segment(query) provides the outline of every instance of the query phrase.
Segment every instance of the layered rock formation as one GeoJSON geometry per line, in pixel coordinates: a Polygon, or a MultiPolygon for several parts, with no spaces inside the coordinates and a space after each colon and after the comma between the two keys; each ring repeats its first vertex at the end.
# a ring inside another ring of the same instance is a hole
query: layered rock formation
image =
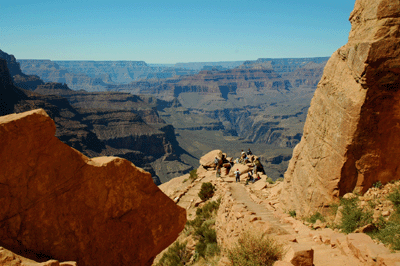
{"type": "Polygon", "coordinates": [[[82,91],[72,91],[66,84],[52,83],[40,84],[29,90],[22,90],[14,86],[15,78],[23,75],[14,56],[1,52],[0,57],[7,59],[0,64],[1,83],[4,88],[0,90],[2,97],[0,101],[2,108],[0,114],[4,115],[15,112],[22,112],[38,108],[43,108],[55,122],[57,127],[56,136],[65,143],[91,157],[103,155],[113,155],[124,158],[145,169],[151,173],[155,183],[158,184],[189,171],[193,167],[180,161],[179,155],[186,153],[179,146],[175,138],[174,128],[166,124],[159,116],[156,109],[156,105],[165,105],[153,97],[134,96],[126,93],[109,92],[93,93],[82,91]],[[8,72],[7,65],[12,67],[13,73],[8,72]]]}
{"type": "Polygon", "coordinates": [[[25,73],[38,76],[42,79],[47,82],[56,82],[66,84],[72,89],[77,90],[83,89],[89,91],[102,91],[106,90],[107,86],[112,83],[111,78],[107,75],[101,75],[89,76],[83,73],[77,73],[71,72],[65,68],[50,60],[18,60],[18,62],[21,66],[22,71],[25,73]]]}
{"type": "Polygon", "coordinates": [[[89,130],[88,126],[82,123],[80,113],[69,104],[67,100],[58,96],[46,96],[35,93],[31,91],[18,88],[14,86],[12,77],[7,67],[8,62],[0,58],[0,93],[2,97],[0,99],[0,115],[4,115],[12,113],[17,113],[39,108],[43,108],[55,122],[57,127],[56,136],[66,143],[70,146],[90,156],[98,155],[106,146],[101,142],[93,132],[89,130]]]}
{"type": "Polygon", "coordinates": [[[398,147],[400,143],[399,115],[397,111],[399,107],[400,69],[400,1],[374,0],[357,0],[353,11],[350,16],[352,27],[347,44],[334,53],[326,65],[323,76],[313,97],[304,128],[304,134],[300,143],[295,149],[285,176],[285,185],[281,198],[288,210],[292,209],[301,214],[314,212],[346,193],[354,190],[363,193],[377,181],[385,183],[391,180],[400,178],[399,166],[400,160],[398,147]]]}
{"type": "Polygon", "coordinates": [[[173,125],[179,135],[178,140],[181,146],[193,155],[198,158],[209,149],[221,149],[234,153],[246,148],[256,149],[261,156],[263,161],[268,165],[267,170],[274,179],[282,176],[287,167],[288,160],[281,160],[277,164],[278,158],[290,156],[295,145],[300,141],[308,107],[325,64],[299,60],[292,64],[286,63],[294,71],[281,74],[276,73],[273,68],[273,61],[262,61],[249,62],[235,69],[221,70],[213,69],[201,72],[197,75],[154,82],[144,81],[113,87],[112,89],[139,94],[149,94],[160,99],[176,103],[158,109],[161,118],[168,123],[173,125]]]}
{"type": "Polygon", "coordinates": [[[56,95],[64,97],[75,107],[79,110],[82,123],[86,124],[106,146],[106,150],[102,151],[102,155],[113,155],[125,158],[152,173],[155,183],[159,184],[187,172],[193,167],[181,161],[179,156],[185,153],[179,146],[176,140],[174,129],[171,125],[167,125],[159,116],[157,112],[156,107],[159,101],[151,97],[138,96],[126,93],[112,92],[93,92],[75,91],[71,90],[67,87],[57,83],[49,83],[37,87],[36,92],[48,95],[56,95]],[[162,164],[168,164],[168,167],[163,167],[162,164]]]}
{"type": "Polygon", "coordinates": [[[2,207],[0,211],[0,245],[17,253],[36,260],[46,260],[50,258],[65,261],[77,261],[78,265],[151,265],[153,257],[175,240],[178,234],[184,227],[186,220],[185,210],[178,207],[157,188],[149,174],[126,160],[115,157],[102,157],[90,159],[59,141],[54,135],[56,129],[54,123],[43,110],[35,110],[24,113],[8,115],[0,118],[0,157],[2,161],[0,175],[0,202],[2,207]]]}
{"type": "Polygon", "coordinates": [[[23,72],[28,74],[37,75],[47,82],[55,82],[66,83],[70,88],[75,90],[96,91],[106,91],[108,85],[116,83],[119,84],[128,83],[140,79],[161,79],[170,78],[179,75],[195,74],[198,71],[173,67],[169,67],[161,65],[157,66],[151,66],[142,61],[62,61],[40,60],[18,60],[21,66],[23,72]]]}
{"type": "Polygon", "coordinates": [[[22,72],[20,68],[20,66],[15,57],[6,53],[1,50],[0,51],[0,59],[3,59],[7,61],[7,65],[9,70],[9,73],[12,79],[14,84],[18,87],[29,90],[33,90],[39,85],[45,84],[44,83],[38,76],[32,75],[27,75],[22,72]]]}
{"type": "Polygon", "coordinates": [[[271,144],[275,146],[293,148],[300,138],[305,116],[310,100],[322,73],[324,64],[308,63],[303,68],[299,68],[300,61],[294,66],[298,67],[295,71],[281,75],[275,72],[270,61],[264,63],[256,62],[249,62],[238,68],[220,71],[216,69],[203,71],[196,75],[172,79],[162,82],[141,81],[121,86],[113,86],[113,90],[125,91],[135,94],[149,94],[155,97],[169,101],[178,101],[180,105],[169,108],[159,108],[160,113],[167,122],[173,124],[176,129],[223,131],[227,135],[244,137],[252,142],[271,144]]]}

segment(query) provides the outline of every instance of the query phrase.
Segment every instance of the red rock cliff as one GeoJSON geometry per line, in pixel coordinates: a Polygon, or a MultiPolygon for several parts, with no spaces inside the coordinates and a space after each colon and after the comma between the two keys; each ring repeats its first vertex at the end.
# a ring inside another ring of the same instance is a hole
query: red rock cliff
{"type": "Polygon", "coordinates": [[[154,257],[176,239],[186,222],[186,213],[156,187],[148,173],[126,160],[115,157],[103,157],[90,159],[58,140],[54,135],[56,129],[54,123],[42,109],[0,117],[0,235],[0,245],[20,254],[35,259],[44,256],[61,260],[75,260],[80,266],[91,265],[151,265],[154,257]]]}
{"type": "Polygon", "coordinates": [[[363,193],[378,180],[383,183],[400,178],[400,112],[400,0],[357,0],[353,11],[349,17],[352,27],[347,44],[334,53],[326,65],[323,76],[313,97],[304,128],[303,138],[294,151],[285,176],[285,184],[281,198],[286,208],[295,210],[303,214],[315,211],[348,192],[355,190],[363,193]]]}

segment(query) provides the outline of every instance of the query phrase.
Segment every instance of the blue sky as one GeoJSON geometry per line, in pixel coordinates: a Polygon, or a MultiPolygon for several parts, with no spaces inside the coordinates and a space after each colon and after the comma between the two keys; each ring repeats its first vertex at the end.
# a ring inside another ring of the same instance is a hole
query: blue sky
{"type": "Polygon", "coordinates": [[[330,56],[333,52],[346,43],[350,29],[349,16],[354,6],[354,1],[344,0],[331,1],[303,0],[185,0],[160,1],[156,0],[130,1],[120,0],[108,1],[76,0],[26,1],[14,0],[0,2],[0,49],[21,59],[82,60],[142,60],[148,63],[166,63],[191,62],[255,60],[259,58],[308,57],[330,56]]]}

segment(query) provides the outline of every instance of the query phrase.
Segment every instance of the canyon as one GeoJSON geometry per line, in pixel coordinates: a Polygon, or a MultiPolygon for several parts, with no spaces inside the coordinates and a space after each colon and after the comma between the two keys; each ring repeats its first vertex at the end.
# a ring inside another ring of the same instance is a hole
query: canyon
{"type": "MultiPolygon", "coordinates": [[[[219,148],[233,152],[238,156],[240,149],[249,148],[259,153],[264,164],[268,165],[269,175],[275,179],[283,176],[295,145],[300,141],[302,130],[310,100],[321,76],[323,68],[328,58],[318,58],[276,59],[259,59],[255,61],[229,62],[180,63],[173,66],[158,66],[153,69],[144,62],[126,61],[111,61],[103,62],[81,61],[17,60],[26,73],[39,75],[45,82],[63,82],[74,91],[49,89],[52,85],[41,84],[34,91],[41,94],[56,95],[65,98],[82,112],[88,107],[103,110],[96,113],[97,118],[91,114],[84,119],[89,126],[94,120],[99,121],[99,117],[106,116],[104,109],[112,109],[115,115],[116,109],[124,109],[125,115],[128,109],[140,115],[145,122],[157,128],[164,127],[163,123],[172,125],[175,131],[176,142],[172,136],[171,140],[175,145],[175,154],[179,149],[178,161],[171,155],[166,156],[167,160],[148,154],[145,160],[138,158],[137,154],[120,152],[115,155],[124,157],[143,167],[146,160],[154,161],[150,167],[148,163],[146,169],[159,178],[158,184],[188,171],[190,167],[197,167],[197,162],[202,154],[212,148],[219,148]],[[77,82],[73,84],[64,78],[60,78],[60,73],[85,76],[91,79],[109,75],[109,78],[93,86],[94,82],[77,82]],[[141,77],[139,72],[169,71],[175,73],[167,78],[141,77]],[[115,76],[132,71],[130,75],[132,80],[135,76],[133,72],[138,70],[136,78],[143,78],[138,81],[121,80],[115,76]],[[168,162],[170,171],[161,169],[168,162]],[[118,84],[115,79],[127,84],[118,84]],[[157,116],[155,123],[150,122],[157,116]],[[126,93],[135,96],[129,98],[126,93]]],[[[129,137],[125,128],[124,133],[113,135],[116,131],[100,132],[107,127],[96,124],[96,134],[102,134],[102,140],[109,138],[115,147],[122,148],[121,143],[125,144],[124,148],[139,151],[131,145],[134,138],[129,137]]]]}
{"type": "Polygon", "coordinates": [[[10,61],[0,59],[2,67],[2,75],[4,79],[1,102],[4,107],[1,111],[3,115],[15,112],[21,112],[39,108],[43,108],[55,122],[57,126],[56,136],[65,143],[91,157],[103,155],[113,155],[122,157],[145,169],[151,173],[155,183],[159,184],[176,176],[189,171],[193,168],[179,159],[179,153],[185,154],[177,143],[175,137],[174,129],[158,118],[156,113],[146,101],[125,93],[102,93],[90,95],[90,93],[76,93],[83,97],[96,99],[97,103],[79,108],[73,105],[65,98],[58,95],[76,92],[69,89],[65,84],[53,83],[45,83],[37,77],[33,77],[40,80],[40,84],[31,89],[41,91],[42,95],[31,90],[20,89],[14,85],[15,77],[19,77],[20,68],[12,68],[13,72],[8,71],[7,65],[19,65],[13,56],[4,56],[4,51],[2,56],[10,61]],[[108,102],[109,95],[115,97],[108,102]],[[119,103],[126,102],[125,107],[119,103]],[[164,167],[164,162],[169,167],[164,167]]]}
{"type": "Polygon", "coordinates": [[[272,60],[259,60],[245,63],[238,67],[226,70],[202,70],[196,75],[168,79],[164,81],[138,81],[123,85],[110,86],[114,91],[127,92],[137,95],[149,95],[171,103],[167,107],[161,106],[157,109],[160,117],[168,123],[173,125],[177,133],[177,140],[184,149],[197,158],[212,148],[218,148],[234,154],[237,158],[241,149],[250,148],[260,154],[262,160],[268,167],[268,174],[275,179],[283,176],[294,147],[300,140],[304,123],[310,100],[321,76],[325,62],[323,57],[305,60],[297,60],[289,69],[294,71],[281,74],[275,71],[273,66],[278,66],[277,70],[284,71],[282,66],[272,60]]]}
{"type": "MultiPolygon", "coordinates": [[[[0,265],[30,265],[13,252],[48,265],[157,265],[174,245],[181,243],[191,265],[231,265],[230,249],[251,231],[257,236],[268,236],[285,249],[272,265],[298,266],[365,265],[387,266],[399,264],[400,178],[397,145],[400,139],[398,109],[400,81],[400,1],[357,0],[349,19],[352,25],[347,44],[337,50],[328,61],[305,61],[297,67],[289,66],[290,60],[281,65],[265,60],[246,62],[230,69],[219,67],[201,70],[195,75],[182,76],[161,80],[143,80],[122,84],[111,84],[108,92],[89,92],[72,90],[64,84],[43,82],[38,77],[22,74],[14,57],[3,53],[0,63],[0,103],[2,115],[0,119],[0,157],[2,161],[0,177],[0,221],[0,265]],[[111,156],[91,159],[61,142],[62,138],[66,143],[93,154],[110,153],[128,157],[138,156],[153,167],[172,172],[169,162],[174,161],[187,165],[186,174],[165,180],[157,187],[151,174],[122,158],[111,156]],[[266,173],[258,172],[260,179],[247,180],[255,165],[250,162],[235,162],[228,172],[230,164],[223,163],[220,172],[216,170],[212,159],[235,158],[246,148],[251,148],[255,157],[260,157],[266,173]],[[27,85],[28,90],[15,87],[18,74],[27,85]],[[201,217],[213,205],[213,217],[201,217]],[[202,192],[207,185],[212,191],[207,199],[202,192]],[[285,169],[284,179],[277,182],[273,180],[285,169]],[[387,229],[384,239],[376,234],[387,229]],[[70,138],[64,131],[67,127],[71,129],[70,138]],[[189,160],[196,170],[190,171],[189,160]],[[149,147],[141,142],[156,144],[149,147]],[[215,242],[200,243],[204,239],[215,242]]],[[[256,250],[252,245],[246,256],[256,250]]]]}

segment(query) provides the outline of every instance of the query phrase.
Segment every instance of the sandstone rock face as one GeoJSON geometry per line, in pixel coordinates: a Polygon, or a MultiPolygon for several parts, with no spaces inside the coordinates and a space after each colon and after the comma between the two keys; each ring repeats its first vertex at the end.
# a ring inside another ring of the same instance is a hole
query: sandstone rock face
{"type": "Polygon", "coordinates": [[[285,176],[285,185],[280,198],[286,209],[294,209],[300,214],[313,212],[339,197],[355,189],[363,193],[379,180],[383,183],[400,177],[399,167],[400,159],[399,153],[400,135],[398,110],[400,106],[400,67],[400,2],[384,0],[357,0],[350,18],[352,27],[347,44],[334,53],[326,65],[323,76],[313,97],[304,128],[304,133],[301,141],[295,148],[285,176]]]}
{"type": "Polygon", "coordinates": [[[0,185],[0,245],[12,251],[36,260],[53,258],[62,261],[76,261],[78,265],[151,265],[154,257],[176,239],[186,222],[186,213],[156,187],[149,174],[126,160],[115,157],[103,157],[90,159],[55,138],[55,124],[42,109],[18,114],[8,115],[0,118],[0,156],[1,160],[0,185]]]}
{"type": "Polygon", "coordinates": [[[51,260],[44,262],[41,263],[30,260],[1,247],[0,248],[0,266],[53,266],[77,266],[76,262],[68,261],[70,262],[60,262],[56,260],[51,260]]]}
{"type": "Polygon", "coordinates": [[[215,165],[214,161],[216,157],[219,159],[223,158],[222,157],[222,151],[220,150],[213,150],[201,157],[199,163],[204,167],[215,167],[215,165]]]}

